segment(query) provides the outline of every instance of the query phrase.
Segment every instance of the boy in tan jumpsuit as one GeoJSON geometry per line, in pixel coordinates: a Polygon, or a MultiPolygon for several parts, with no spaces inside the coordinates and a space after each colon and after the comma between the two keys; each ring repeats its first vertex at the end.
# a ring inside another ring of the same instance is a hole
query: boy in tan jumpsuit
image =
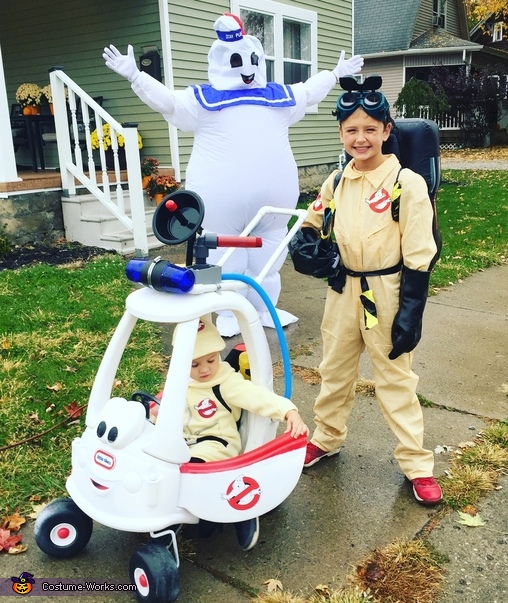
{"type": "Polygon", "coordinates": [[[324,209],[333,201],[336,208],[333,230],[340,254],[340,268],[330,280],[321,328],[323,343],[323,360],[320,366],[322,385],[314,407],[316,428],[307,448],[305,466],[309,467],[325,457],[337,454],[347,435],[346,423],[354,401],[360,354],[366,347],[373,365],[376,395],[386,421],[398,439],[394,455],[406,477],[411,481],[415,498],[422,504],[434,505],[442,500],[441,488],[433,476],[433,452],[423,448],[423,416],[416,392],[418,378],[412,370],[413,351],[420,339],[422,316],[427,295],[431,264],[437,250],[432,230],[433,212],[424,178],[409,169],[402,169],[396,155],[382,155],[382,143],[389,137],[392,126],[388,102],[381,92],[346,92],[339,97],[335,114],[339,122],[339,134],[346,152],[353,158],[345,167],[338,186],[334,192],[334,173],[324,182],[319,196],[309,209],[308,221],[301,228],[322,229],[324,209]],[[392,193],[397,179],[401,186],[399,222],[394,221],[391,212],[392,193]]]}
{"type": "MultiPolygon", "coordinates": [[[[295,438],[309,433],[309,429],[300,416],[296,407],[289,399],[282,397],[265,387],[257,385],[246,379],[226,362],[221,362],[220,353],[225,348],[225,343],[208,315],[200,319],[191,368],[184,422],[184,437],[192,455],[191,462],[202,462],[225,459],[241,454],[241,441],[237,426],[242,409],[276,420],[287,420],[287,431],[295,438]]],[[[244,551],[248,551],[256,544],[259,533],[259,522],[258,517],[235,524],[238,542],[244,551]]],[[[210,534],[215,524],[208,522],[202,522],[201,532],[204,536],[207,529],[210,534]]]]}

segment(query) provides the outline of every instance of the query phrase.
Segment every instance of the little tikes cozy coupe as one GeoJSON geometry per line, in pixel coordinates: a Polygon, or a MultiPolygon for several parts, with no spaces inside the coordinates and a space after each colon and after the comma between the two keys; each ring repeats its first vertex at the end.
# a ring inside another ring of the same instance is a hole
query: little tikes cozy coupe
{"type": "Polygon", "coordinates": [[[151,542],[133,553],[130,563],[130,580],[137,586],[137,601],[152,602],[174,601],[179,593],[179,560],[175,525],[198,523],[200,519],[216,522],[232,523],[260,516],[273,509],[285,500],[297,484],[303,466],[306,437],[294,439],[287,434],[276,437],[277,422],[244,412],[241,428],[243,453],[231,459],[200,464],[188,462],[191,456],[182,434],[188,380],[199,317],[220,310],[232,310],[238,321],[250,364],[250,376],[253,382],[271,388],[273,379],[270,349],[256,309],[239,291],[250,285],[258,291],[272,313],[281,345],[286,373],[289,361],[283,333],[274,308],[260,286],[264,276],[281,253],[286,252],[288,242],[306,217],[306,211],[263,208],[240,237],[224,237],[202,233],[203,205],[201,199],[191,191],[179,190],[168,197],[158,206],[153,219],[154,231],[163,244],[177,244],[187,241],[187,267],[180,267],[161,260],[130,260],[126,269],[128,278],[144,285],[126,297],[126,308],[99,367],[90,395],[84,433],[72,443],[72,471],[66,484],[70,497],[53,500],[40,514],[35,525],[35,538],[39,547],[50,556],[62,558],[72,556],[83,549],[91,538],[93,521],[118,530],[151,534],[151,542]],[[150,422],[148,408],[153,395],[137,392],[131,400],[111,396],[117,369],[137,320],[168,324],[179,324],[156,423],[150,422]],[[259,221],[270,212],[297,216],[296,222],[261,274],[253,280],[241,275],[223,275],[220,267],[206,264],[207,250],[216,246],[232,247],[223,257],[222,262],[240,246],[259,246],[263,242],[248,235],[259,221]]]}

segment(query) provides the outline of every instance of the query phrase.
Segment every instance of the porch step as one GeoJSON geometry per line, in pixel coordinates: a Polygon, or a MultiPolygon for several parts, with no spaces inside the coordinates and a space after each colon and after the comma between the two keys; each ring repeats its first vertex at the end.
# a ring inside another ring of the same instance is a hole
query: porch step
{"type": "MultiPolygon", "coordinates": [[[[62,205],[66,237],[70,241],[76,241],[88,246],[93,246],[115,251],[123,255],[135,253],[135,247],[132,233],[126,229],[125,225],[110,212],[92,194],[81,194],[70,197],[62,197],[62,205]]],[[[155,207],[144,192],[145,210],[145,216],[149,249],[155,249],[163,245],[153,234],[152,221],[155,207]]],[[[130,216],[130,202],[128,191],[124,191],[125,213],[130,216]]],[[[116,203],[116,193],[111,193],[112,201],[116,203]]]]}

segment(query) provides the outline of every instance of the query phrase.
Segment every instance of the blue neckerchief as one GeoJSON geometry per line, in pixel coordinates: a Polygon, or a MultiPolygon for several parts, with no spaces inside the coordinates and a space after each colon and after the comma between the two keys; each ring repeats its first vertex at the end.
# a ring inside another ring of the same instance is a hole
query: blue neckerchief
{"type": "Polygon", "coordinates": [[[209,111],[216,111],[233,106],[244,105],[253,105],[268,106],[278,108],[294,106],[296,103],[293,92],[290,86],[274,83],[268,83],[266,87],[262,88],[231,90],[218,90],[209,84],[193,85],[192,87],[197,100],[203,108],[209,111]]]}

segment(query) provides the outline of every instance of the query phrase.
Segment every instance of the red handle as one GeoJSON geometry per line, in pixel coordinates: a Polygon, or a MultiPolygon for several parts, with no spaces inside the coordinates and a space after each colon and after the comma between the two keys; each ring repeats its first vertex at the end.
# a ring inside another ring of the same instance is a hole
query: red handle
{"type": "Polygon", "coordinates": [[[256,248],[262,246],[262,238],[254,236],[221,236],[217,236],[217,247],[235,247],[256,248]]]}

